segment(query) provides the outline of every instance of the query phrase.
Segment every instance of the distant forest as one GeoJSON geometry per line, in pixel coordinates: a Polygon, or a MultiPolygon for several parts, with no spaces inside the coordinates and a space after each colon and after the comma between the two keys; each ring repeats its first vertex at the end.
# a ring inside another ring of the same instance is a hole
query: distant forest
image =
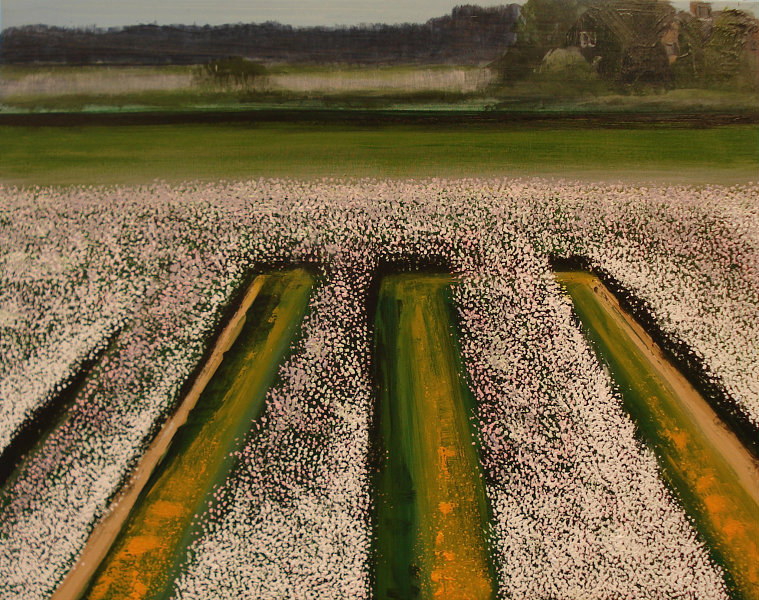
{"type": "Polygon", "coordinates": [[[515,26],[519,18],[520,6],[512,5],[487,8],[469,5],[456,7],[450,15],[432,19],[423,24],[379,25],[344,27],[294,27],[271,22],[260,24],[237,24],[217,26],[141,25],[106,29],[70,29],[37,25],[6,29],[1,33],[0,58],[4,64],[53,63],[78,65],[97,64],[157,65],[164,64],[199,64],[223,57],[238,56],[256,60],[307,63],[343,63],[366,64],[395,63],[423,63],[474,64],[490,62],[502,55],[515,40],[515,26]]]}

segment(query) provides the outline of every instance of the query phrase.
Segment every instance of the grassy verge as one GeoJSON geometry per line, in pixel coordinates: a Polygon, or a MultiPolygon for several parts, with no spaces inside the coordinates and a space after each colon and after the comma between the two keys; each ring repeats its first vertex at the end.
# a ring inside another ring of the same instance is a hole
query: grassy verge
{"type": "Polygon", "coordinates": [[[168,90],[149,90],[127,93],[71,93],[52,96],[38,94],[5,96],[0,103],[1,113],[23,112],[40,113],[55,112],[95,114],[113,112],[198,112],[209,111],[244,112],[271,108],[328,110],[333,109],[394,109],[400,107],[423,110],[450,109],[464,109],[483,110],[493,103],[478,93],[441,90],[396,90],[370,89],[353,92],[318,90],[298,92],[278,88],[262,91],[241,91],[218,89],[208,86],[203,87],[168,90]]]}
{"type": "Polygon", "coordinates": [[[571,297],[585,333],[602,361],[607,365],[621,393],[625,410],[632,416],[641,439],[655,452],[665,481],[674,492],[708,546],[713,558],[724,568],[727,582],[734,598],[759,599],[759,507],[742,484],[724,454],[704,433],[687,406],[632,340],[627,330],[623,329],[598,300],[593,288],[600,283],[593,275],[579,273],[558,273],[557,277],[571,297]]]}
{"type": "Polygon", "coordinates": [[[252,420],[261,412],[267,391],[275,377],[279,363],[287,351],[304,315],[312,283],[312,277],[301,269],[263,276],[263,286],[247,314],[238,337],[196,404],[186,423],[178,432],[166,456],[154,473],[116,541],[90,584],[87,597],[91,599],[162,598],[170,591],[170,573],[183,558],[191,539],[191,523],[208,502],[213,489],[224,481],[233,461],[229,454],[244,444],[252,420]]]}
{"type": "Polygon", "coordinates": [[[375,353],[379,386],[378,432],[379,468],[375,478],[375,598],[494,598],[495,581],[486,538],[489,512],[469,419],[473,409],[473,398],[459,376],[461,367],[454,342],[448,292],[452,279],[447,276],[409,274],[385,277],[380,287],[375,326],[375,353]]]}
{"type": "Polygon", "coordinates": [[[575,125],[446,126],[442,127],[399,125],[365,127],[307,123],[240,123],[65,127],[0,127],[2,143],[0,182],[27,185],[108,184],[145,183],[157,178],[173,181],[189,179],[211,180],[225,178],[354,176],[391,177],[488,176],[540,175],[642,181],[665,179],[669,182],[726,183],[755,180],[759,158],[759,127],[748,125],[701,129],[664,127],[610,128],[575,125]]]}
{"type": "Polygon", "coordinates": [[[597,112],[681,113],[740,112],[757,113],[757,96],[755,92],[746,92],[706,89],[677,89],[659,93],[627,94],[618,93],[611,90],[572,90],[573,82],[552,81],[536,82],[520,82],[512,87],[490,90],[499,99],[495,106],[499,110],[517,110],[530,109],[538,111],[559,111],[568,113],[597,112]]]}

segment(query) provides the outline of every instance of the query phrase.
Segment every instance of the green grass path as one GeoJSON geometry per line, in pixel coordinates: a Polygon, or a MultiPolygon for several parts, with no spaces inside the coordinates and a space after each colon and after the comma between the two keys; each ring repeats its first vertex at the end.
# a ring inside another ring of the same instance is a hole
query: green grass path
{"type": "Polygon", "coordinates": [[[486,536],[489,512],[469,418],[473,409],[473,399],[464,382],[451,315],[449,291],[452,280],[449,276],[418,274],[388,276],[381,283],[375,325],[375,356],[379,386],[378,403],[380,466],[374,480],[376,493],[375,597],[379,600],[417,598],[482,599],[495,597],[495,582],[486,536]]]}
{"type": "Polygon", "coordinates": [[[178,431],[167,454],[143,492],[114,544],[90,585],[86,597],[91,599],[130,600],[167,597],[171,585],[170,576],[184,556],[191,539],[190,526],[195,514],[203,511],[213,489],[224,481],[233,463],[229,454],[239,448],[246,438],[253,420],[263,408],[266,394],[275,379],[278,367],[296,334],[306,309],[313,280],[306,271],[298,269],[263,276],[264,282],[245,318],[239,335],[203,392],[185,424],[178,431]]]}
{"type": "Polygon", "coordinates": [[[557,278],[570,295],[584,331],[599,357],[608,367],[621,392],[625,410],[632,416],[641,439],[655,452],[664,480],[676,494],[685,510],[692,518],[697,529],[707,543],[714,559],[724,567],[733,598],[759,600],[759,507],[739,479],[722,450],[714,445],[694,419],[688,407],[652,364],[651,359],[631,340],[632,330],[621,327],[600,302],[593,288],[601,284],[596,277],[586,273],[557,273],[557,278]]]}
{"type": "Polygon", "coordinates": [[[210,124],[61,127],[0,127],[0,182],[27,185],[149,183],[157,178],[169,181],[286,177],[306,178],[327,176],[428,177],[544,175],[637,181],[660,180],[693,183],[726,183],[755,180],[759,161],[759,127],[750,125],[700,129],[669,127],[609,128],[575,125],[435,126],[343,126],[339,124],[210,124]]]}

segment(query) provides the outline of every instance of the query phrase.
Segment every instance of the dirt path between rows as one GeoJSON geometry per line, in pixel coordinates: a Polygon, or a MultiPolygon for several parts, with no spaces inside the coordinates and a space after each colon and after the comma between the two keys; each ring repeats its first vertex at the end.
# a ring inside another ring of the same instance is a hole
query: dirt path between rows
{"type": "Polygon", "coordinates": [[[488,504],[469,418],[473,401],[460,374],[456,341],[452,336],[453,324],[446,291],[455,281],[448,275],[413,273],[385,277],[380,287],[375,324],[375,352],[381,389],[378,395],[378,439],[383,457],[376,481],[377,492],[375,530],[376,550],[375,597],[406,597],[466,599],[491,599],[495,593],[495,581],[486,532],[488,525],[488,504]]]}
{"type": "Polygon", "coordinates": [[[94,528],[79,558],[52,596],[52,600],[77,600],[84,593],[91,578],[111,547],[135,503],[154,470],[166,452],[177,430],[186,422],[188,414],[194,407],[203,391],[221,363],[225,352],[230,348],[240,333],[245,320],[245,316],[258,294],[265,280],[265,276],[258,276],[247,290],[240,306],[222,332],[213,348],[210,356],[174,415],[166,422],[143,456],[126,486],[111,504],[106,514],[94,528]]]}
{"type": "Polygon", "coordinates": [[[614,294],[597,277],[587,274],[593,281],[588,283],[611,318],[624,330],[630,334],[630,338],[650,362],[660,376],[674,391],[682,406],[708,439],[734,470],[741,484],[752,499],[759,505],[759,464],[703,397],[665,356],[661,349],[635,318],[622,308],[614,294]]]}

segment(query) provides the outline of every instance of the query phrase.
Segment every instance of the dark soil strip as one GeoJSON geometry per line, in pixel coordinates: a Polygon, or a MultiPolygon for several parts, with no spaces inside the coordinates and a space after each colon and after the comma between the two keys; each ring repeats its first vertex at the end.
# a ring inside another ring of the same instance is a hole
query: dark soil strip
{"type": "Polygon", "coordinates": [[[317,123],[360,126],[410,125],[415,126],[510,126],[519,124],[571,127],[603,126],[608,127],[660,126],[694,128],[759,123],[759,112],[735,113],[704,112],[700,113],[634,112],[592,112],[576,115],[560,112],[481,110],[477,111],[346,109],[283,109],[240,109],[209,111],[196,110],[158,111],[22,113],[0,114],[0,125],[21,126],[144,125],[215,123],[317,123]]]}

